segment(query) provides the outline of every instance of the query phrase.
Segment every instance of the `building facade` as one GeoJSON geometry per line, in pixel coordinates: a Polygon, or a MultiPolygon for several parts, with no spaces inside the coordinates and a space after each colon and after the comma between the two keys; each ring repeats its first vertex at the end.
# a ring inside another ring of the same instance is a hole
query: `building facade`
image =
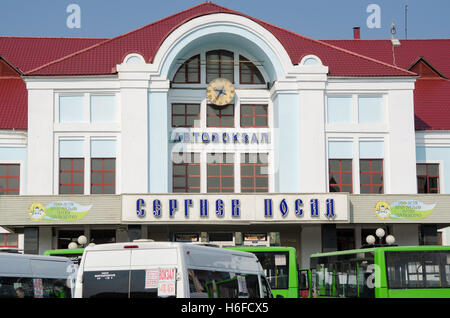
{"type": "MultiPolygon", "coordinates": [[[[0,198],[0,225],[24,235],[26,253],[43,253],[45,249],[64,248],[81,234],[97,244],[143,238],[158,240],[197,241],[239,245],[252,244],[295,246],[303,266],[307,266],[309,254],[316,252],[361,247],[367,236],[380,227],[393,234],[399,245],[438,244],[438,230],[449,224],[450,184],[450,128],[418,130],[417,118],[426,119],[417,108],[417,86],[421,73],[405,66],[397,66],[378,58],[345,48],[346,43],[313,40],[234,11],[207,2],[116,38],[104,39],[38,39],[0,38],[3,96],[14,101],[3,102],[0,160],[3,194],[0,198]],[[31,47],[55,48],[32,62],[14,49],[21,40],[31,47]],[[25,102],[19,99],[25,93],[25,102]]],[[[449,99],[441,102],[444,117],[450,117],[449,99]]],[[[445,76],[439,73],[439,83],[449,86],[445,76]]]]}

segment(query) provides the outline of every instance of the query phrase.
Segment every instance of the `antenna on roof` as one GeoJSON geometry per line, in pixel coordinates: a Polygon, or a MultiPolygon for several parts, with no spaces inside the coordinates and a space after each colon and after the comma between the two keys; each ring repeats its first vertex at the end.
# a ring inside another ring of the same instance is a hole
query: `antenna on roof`
{"type": "Polygon", "coordinates": [[[405,10],[405,39],[409,38],[408,37],[407,23],[408,7],[408,1],[406,1],[405,10]]]}

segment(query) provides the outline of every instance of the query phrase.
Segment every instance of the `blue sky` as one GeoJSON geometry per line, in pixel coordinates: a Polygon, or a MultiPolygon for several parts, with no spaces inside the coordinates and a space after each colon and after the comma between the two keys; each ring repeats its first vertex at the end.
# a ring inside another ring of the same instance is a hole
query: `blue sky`
{"type": "MultiPolygon", "coordinates": [[[[352,38],[352,27],[361,26],[361,37],[369,39],[382,38],[389,38],[391,23],[395,22],[397,29],[397,37],[405,39],[404,9],[407,2],[408,6],[408,38],[450,38],[450,0],[313,0],[214,0],[213,2],[288,29],[303,35],[318,39],[333,39],[352,38]],[[368,28],[367,19],[373,12],[366,13],[369,4],[377,4],[380,9],[380,28],[368,28]]],[[[202,0],[41,0],[1,0],[2,8],[0,15],[0,36],[46,36],[79,37],[113,37],[127,32],[203,2],[202,0]],[[68,28],[66,21],[70,14],[65,11],[70,4],[78,4],[81,10],[81,28],[68,28]]]]}

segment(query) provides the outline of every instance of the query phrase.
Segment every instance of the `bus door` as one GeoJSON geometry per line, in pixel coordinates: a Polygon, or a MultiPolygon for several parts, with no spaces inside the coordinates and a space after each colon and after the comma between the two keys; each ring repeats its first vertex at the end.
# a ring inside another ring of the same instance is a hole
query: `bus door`
{"type": "Polygon", "coordinates": [[[298,272],[298,281],[299,279],[298,286],[299,286],[298,297],[301,298],[310,298],[311,296],[311,271],[308,269],[300,269],[298,272]]]}

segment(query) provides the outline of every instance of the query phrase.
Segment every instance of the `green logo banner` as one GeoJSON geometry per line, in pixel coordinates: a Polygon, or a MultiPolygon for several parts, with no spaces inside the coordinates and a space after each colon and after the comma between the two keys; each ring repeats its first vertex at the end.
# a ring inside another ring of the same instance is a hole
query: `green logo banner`
{"type": "Polygon", "coordinates": [[[81,205],[77,203],[69,201],[56,201],[58,202],[53,202],[45,206],[41,203],[37,202],[31,204],[28,210],[28,214],[31,220],[36,221],[77,221],[83,219],[90,210],[93,205],[85,206],[81,205]]]}
{"type": "Polygon", "coordinates": [[[426,204],[417,200],[400,200],[390,204],[388,202],[382,201],[377,202],[375,212],[378,218],[383,219],[403,219],[418,220],[426,218],[432,213],[436,205],[437,204],[426,204]]]}

